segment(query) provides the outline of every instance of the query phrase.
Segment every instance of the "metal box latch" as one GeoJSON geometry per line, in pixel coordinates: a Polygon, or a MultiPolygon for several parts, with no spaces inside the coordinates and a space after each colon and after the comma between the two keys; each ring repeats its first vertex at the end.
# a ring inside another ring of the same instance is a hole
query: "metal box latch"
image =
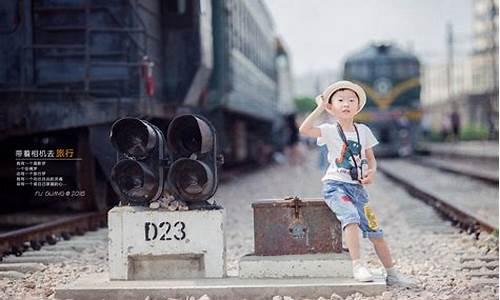
{"type": "Polygon", "coordinates": [[[293,220],[288,229],[290,233],[294,239],[302,239],[306,237],[307,231],[307,226],[305,226],[305,223],[303,218],[300,212],[300,208],[302,205],[302,201],[297,197],[289,197],[284,199],[285,201],[287,200],[291,200],[293,208],[294,208],[294,213],[293,220]]]}

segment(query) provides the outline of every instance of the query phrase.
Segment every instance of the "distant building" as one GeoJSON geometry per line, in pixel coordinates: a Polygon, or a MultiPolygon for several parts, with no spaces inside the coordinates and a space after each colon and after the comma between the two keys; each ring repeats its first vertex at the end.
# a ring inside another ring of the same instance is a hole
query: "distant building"
{"type": "Polygon", "coordinates": [[[498,0],[474,0],[474,8],[473,29],[474,29],[472,62],[473,84],[474,88],[472,98],[473,101],[482,102],[487,115],[487,125],[491,127],[498,134],[498,116],[499,112],[498,87],[498,0]]]}
{"type": "Polygon", "coordinates": [[[424,65],[421,70],[421,80],[422,84],[421,101],[428,124],[432,128],[436,130],[440,129],[443,117],[449,115],[452,110],[452,102],[457,103],[460,115],[464,124],[482,124],[486,122],[485,112],[481,112],[479,116],[475,113],[470,113],[470,106],[469,99],[474,89],[472,79],[472,63],[470,59],[466,59],[453,65],[451,72],[451,76],[450,87],[448,87],[448,64],[424,65]]]}
{"type": "Polygon", "coordinates": [[[449,115],[454,108],[458,110],[463,124],[470,125],[480,125],[490,129],[494,133],[498,133],[498,33],[498,0],[474,0],[473,37],[473,51],[468,58],[453,61],[451,64],[439,64],[423,66],[421,79],[422,85],[422,105],[430,126],[435,129],[440,129],[443,117],[449,115]],[[448,72],[450,72],[450,81],[448,81],[448,72]]]}

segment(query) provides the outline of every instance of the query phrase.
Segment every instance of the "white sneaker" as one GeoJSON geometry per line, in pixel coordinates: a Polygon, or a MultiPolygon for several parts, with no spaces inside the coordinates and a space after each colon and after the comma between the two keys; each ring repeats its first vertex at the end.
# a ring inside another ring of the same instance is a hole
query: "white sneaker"
{"type": "Polygon", "coordinates": [[[395,270],[391,272],[391,274],[388,273],[386,278],[386,282],[388,286],[407,288],[413,288],[417,286],[417,284],[415,280],[409,277],[404,275],[398,271],[396,270],[395,270]]]}
{"type": "Polygon", "coordinates": [[[362,282],[366,282],[373,281],[373,278],[369,270],[362,264],[358,263],[353,266],[353,277],[358,281],[362,282]]]}

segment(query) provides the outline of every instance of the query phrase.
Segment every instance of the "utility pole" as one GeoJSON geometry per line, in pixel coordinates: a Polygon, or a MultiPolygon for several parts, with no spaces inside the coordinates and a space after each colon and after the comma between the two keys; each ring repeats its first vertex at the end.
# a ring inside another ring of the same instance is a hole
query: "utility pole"
{"type": "Polygon", "coordinates": [[[490,8],[489,21],[491,25],[490,40],[490,49],[492,71],[493,81],[491,95],[489,102],[488,109],[489,107],[488,118],[490,139],[498,139],[498,95],[499,91],[498,80],[498,28],[495,19],[498,14],[498,8],[496,4],[495,0],[490,0],[490,8]]]}
{"type": "Polygon", "coordinates": [[[453,31],[453,27],[450,21],[447,24],[447,90],[448,102],[451,102],[452,98],[453,86],[453,50],[454,44],[453,31]]]}

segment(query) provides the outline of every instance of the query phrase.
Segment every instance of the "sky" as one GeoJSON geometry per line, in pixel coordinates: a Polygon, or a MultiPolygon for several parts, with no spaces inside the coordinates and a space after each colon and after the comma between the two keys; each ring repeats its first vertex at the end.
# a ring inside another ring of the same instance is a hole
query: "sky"
{"type": "Polygon", "coordinates": [[[339,70],[347,56],[368,45],[373,41],[392,42],[405,49],[412,49],[415,54],[419,56],[424,64],[444,63],[446,59],[446,24],[451,21],[455,38],[454,49],[457,60],[471,52],[472,42],[472,29],[473,5],[472,0],[263,0],[273,16],[276,31],[288,47],[292,60],[292,67],[295,75],[299,75],[327,70],[339,70]]]}

